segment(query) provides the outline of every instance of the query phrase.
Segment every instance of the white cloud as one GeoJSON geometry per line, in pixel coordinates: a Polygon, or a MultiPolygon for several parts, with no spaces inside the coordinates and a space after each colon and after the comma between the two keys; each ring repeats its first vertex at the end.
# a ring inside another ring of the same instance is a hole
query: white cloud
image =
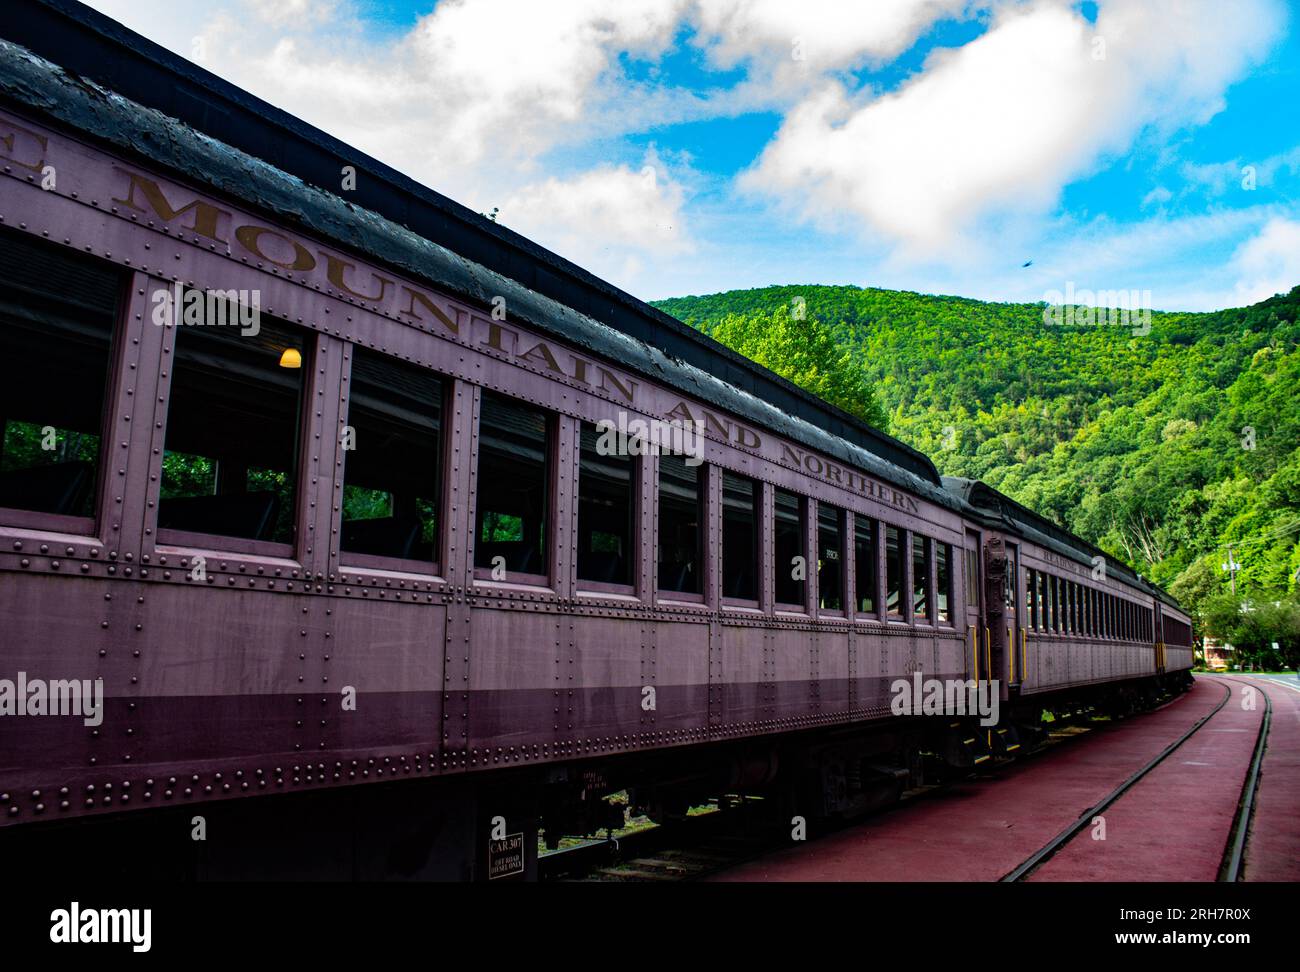
{"type": "MultiPolygon", "coordinates": [[[[202,64],[231,81],[480,212],[499,205],[501,222],[623,286],[657,294],[802,279],[870,282],[987,296],[1040,296],[1039,275],[1055,288],[1065,279],[1165,288],[1173,254],[1219,250],[1191,303],[1229,297],[1237,283],[1228,262],[1234,244],[1278,214],[1263,197],[1249,216],[1163,222],[1167,193],[1162,185],[1141,201],[1162,218],[1129,226],[1087,213],[1053,212],[1063,187],[1161,133],[1202,122],[1222,107],[1225,91],[1281,29],[1280,0],[1246,0],[1230,7],[1205,0],[1103,0],[1095,26],[1082,17],[1074,0],[639,0],[441,0],[409,29],[386,33],[360,18],[367,8],[355,0],[91,0],[95,6],[188,58],[202,39],[202,64]],[[753,110],[779,111],[784,124],[741,184],[758,195],[739,199],[713,176],[692,170],[689,158],[645,159],[660,170],[653,184],[644,180],[629,135],[684,120],[730,117],[753,110]],[[862,89],[848,73],[893,62],[941,20],[990,17],[988,30],[960,48],[932,51],[922,70],[891,93],[862,89]],[[685,40],[714,69],[738,71],[724,86],[678,87],[666,56],[685,40]],[[856,231],[844,238],[816,232],[827,224],[856,231]],[[1094,60],[1095,36],[1103,39],[1105,60],[1094,60]]],[[[1195,185],[1236,187],[1246,160],[1182,172],[1195,185]]],[[[1260,187],[1300,164],[1289,154],[1257,163],[1260,187]]],[[[1190,191],[1172,180],[1174,203],[1190,191]]],[[[1254,278],[1242,265],[1243,290],[1254,278]]]]}
{"type": "Polygon", "coordinates": [[[906,50],[928,28],[941,18],[965,15],[969,8],[986,7],[990,0],[874,0],[868,3],[849,3],[839,0],[698,0],[692,15],[698,30],[693,42],[706,51],[710,63],[725,70],[746,63],[778,91],[802,88],[827,73],[892,59],[906,50]]]}
{"type": "Polygon", "coordinates": [[[553,177],[518,190],[501,205],[500,222],[627,289],[639,279],[646,258],[668,258],[692,252],[696,246],[684,227],[683,186],[666,175],[652,152],[639,171],[626,166],[604,166],[564,179],[553,177]]]}
{"type": "Polygon", "coordinates": [[[1238,276],[1233,303],[1237,305],[1251,304],[1280,293],[1288,292],[1300,282],[1300,221],[1276,216],[1265,224],[1258,234],[1242,245],[1233,256],[1232,265],[1238,276]]]}
{"type": "Polygon", "coordinates": [[[1156,186],[1145,195],[1141,202],[1141,207],[1146,208],[1152,205],[1162,205],[1172,199],[1173,195],[1171,191],[1163,186],[1156,186]]]}
{"type": "Polygon", "coordinates": [[[1093,26],[1062,0],[1040,1],[1002,9],[987,33],[958,49],[932,52],[922,73],[895,92],[860,103],[837,81],[826,85],[795,107],[742,185],[790,202],[801,217],[861,227],[901,242],[910,256],[956,251],[968,245],[962,233],[981,219],[1043,213],[1057,200],[1063,185],[1095,169],[1104,157],[1129,148],[1144,127],[1171,128],[1205,121],[1221,107],[1224,88],[1268,48],[1283,15],[1275,0],[1223,6],[1209,0],[1111,0],[1103,5],[1093,26]]]}

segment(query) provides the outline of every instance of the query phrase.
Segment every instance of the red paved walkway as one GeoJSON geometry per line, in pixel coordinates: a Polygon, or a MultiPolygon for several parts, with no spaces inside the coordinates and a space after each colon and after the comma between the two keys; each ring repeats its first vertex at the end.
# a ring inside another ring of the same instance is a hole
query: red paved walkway
{"type": "Polygon", "coordinates": [[[1271,728],[1263,762],[1254,815],[1245,854],[1244,879],[1248,881],[1300,881],[1300,690],[1266,679],[1247,679],[1268,694],[1273,703],[1271,728]]]}
{"type": "MultiPolygon", "coordinates": [[[[1200,679],[1189,693],[1159,711],[1130,719],[1069,742],[1040,757],[1013,763],[986,778],[956,784],[821,840],[801,844],[718,875],[716,881],[994,881],[1015,867],[1217,705],[1224,694],[1218,679],[1200,679]]],[[[1225,739],[1237,734],[1218,734],[1225,739]]]]}
{"type": "Polygon", "coordinates": [[[1103,813],[1106,827],[1105,840],[1093,839],[1089,829],[1081,832],[1028,877],[1029,881],[1216,881],[1253,753],[1264,709],[1264,700],[1255,695],[1255,709],[1243,710],[1244,682],[1215,679],[1231,686],[1234,697],[1193,736],[1103,813]]]}

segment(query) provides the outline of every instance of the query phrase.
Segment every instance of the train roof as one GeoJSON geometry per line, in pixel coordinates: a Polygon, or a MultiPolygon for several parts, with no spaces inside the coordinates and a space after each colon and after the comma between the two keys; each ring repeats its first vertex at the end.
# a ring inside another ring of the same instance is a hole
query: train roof
{"type": "Polygon", "coordinates": [[[1017,502],[984,482],[965,478],[943,476],[944,488],[957,496],[972,510],[1033,542],[1086,566],[1092,566],[1094,557],[1102,556],[1109,574],[1181,611],[1181,606],[1165,591],[1134,572],[1125,564],[1053,522],[1017,502]]]}
{"type": "Polygon", "coordinates": [[[503,293],[501,279],[571,312],[508,301],[513,314],[561,338],[581,338],[591,352],[626,363],[627,337],[658,352],[633,358],[649,376],[748,417],[781,434],[935,499],[942,489],[939,473],[928,457],[524,237],[476,213],[73,0],[11,0],[4,36],[65,72],[60,79],[35,62],[18,67],[6,51],[0,71],[0,94],[140,157],[209,184],[234,197],[293,218],[302,227],[371,258],[477,301],[503,293]],[[321,187],[336,185],[343,165],[356,166],[359,178],[347,202],[321,187]],[[64,103],[70,85],[81,86],[91,81],[99,97],[64,103]],[[131,101],[164,117],[150,120],[129,109],[131,101]],[[274,185],[277,172],[298,181],[298,188],[274,185]],[[108,112],[102,98],[111,92],[125,99],[108,112]],[[532,321],[515,308],[549,312],[532,321]],[[434,253],[407,238],[412,235],[446,253],[434,253]],[[141,137],[140,127],[156,131],[162,142],[141,137]],[[31,83],[45,89],[45,96],[32,99],[31,83]],[[265,165],[251,168],[240,155],[258,160],[265,165]],[[240,179],[219,179],[233,167],[240,179]],[[833,439],[852,446],[846,452],[833,439]]]}

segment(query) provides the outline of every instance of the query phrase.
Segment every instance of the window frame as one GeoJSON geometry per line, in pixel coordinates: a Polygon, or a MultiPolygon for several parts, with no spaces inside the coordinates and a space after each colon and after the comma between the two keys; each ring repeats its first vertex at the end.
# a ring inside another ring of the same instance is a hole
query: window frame
{"type": "MultiPolygon", "coordinates": [[[[558,484],[561,476],[574,476],[578,462],[578,442],[572,450],[574,468],[560,469],[560,414],[516,396],[479,386],[479,403],[473,423],[475,487],[469,499],[469,530],[473,540],[473,556],[467,558],[470,574],[475,584],[485,587],[527,587],[554,591],[556,571],[557,517],[558,484]],[[477,488],[481,474],[481,447],[482,397],[490,394],[543,414],[547,441],[543,459],[547,510],[543,513],[544,533],[541,555],[545,558],[546,574],[507,571],[505,580],[493,580],[491,567],[480,567],[475,563],[479,545],[479,497],[477,488]]],[[[573,539],[567,532],[563,542],[570,543],[573,539]]],[[[576,521],[576,504],[573,508],[576,521]]]]}
{"type": "MultiPolygon", "coordinates": [[[[273,314],[267,314],[282,325],[305,336],[301,368],[303,373],[299,396],[297,442],[294,470],[293,511],[294,540],[284,543],[160,527],[158,521],[161,504],[161,473],[148,491],[152,509],[147,525],[154,530],[155,546],[160,553],[186,555],[208,553],[251,556],[305,571],[306,526],[308,526],[310,504],[317,501],[305,473],[310,464],[313,419],[311,403],[321,389],[329,390],[333,383],[325,377],[324,357],[330,340],[326,333],[273,314]]],[[[161,425],[158,438],[161,455],[166,455],[166,429],[170,418],[175,358],[164,362],[166,376],[159,381],[159,396],[167,399],[157,403],[156,416],[161,425]]],[[[194,325],[175,325],[157,328],[162,332],[165,352],[174,351],[181,328],[194,325]]]]}
{"type": "MultiPolygon", "coordinates": [[[[74,260],[92,263],[112,272],[117,278],[116,296],[109,326],[109,343],[100,411],[99,443],[94,481],[90,487],[90,516],[80,516],[0,506],[0,529],[48,534],[113,547],[117,542],[107,538],[106,527],[114,515],[109,491],[110,443],[115,428],[123,422],[128,405],[123,396],[128,354],[128,332],[133,330],[132,321],[139,321],[141,331],[149,319],[149,277],[144,273],[56,243],[7,226],[5,233],[21,243],[72,254],[74,260]]],[[[4,425],[0,424],[0,437],[4,436],[4,425]]],[[[156,514],[150,526],[156,529],[156,514]]]]}
{"type": "Polygon", "coordinates": [[[882,520],[884,528],[880,542],[883,554],[883,575],[881,581],[882,594],[881,617],[887,622],[911,624],[910,597],[910,542],[909,531],[898,525],[882,520]],[[889,607],[889,533],[892,529],[897,537],[896,551],[898,559],[898,612],[891,611],[889,607]]]}
{"type": "Polygon", "coordinates": [[[882,616],[882,582],[881,573],[883,533],[880,520],[869,515],[853,512],[854,586],[853,615],[855,620],[880,621],[882,616]],[[873,610],[864,612],[859,608],[863,593],[858,584],[858,522],[869,524],[870,550],[868,556],[871,567],[869,576],[873,587],[871,594],[873,610]]]}
{"type": "MultiPolygon", "coordinates": [[[[436,376],[440,387],[441,411],[437,463],[439,476],[437,509],[438,525],[433,554],[435,558],[431,563],[419,560],[358,553],[345,550],[342,545],[342,496],[346,486],[347,458],[344,454],[339,491],[339,510],[333,515],[333,528],[339,530],[338,567],[341,572],[380,571],[419,576],[423,578],[443,578],[447,560],[450,504],[448,500],[450,467],[448,443],[454,428],[449,409],[454,400],[454,380],[448,375],[431,368],[427,369],[369,347],[353,344],[353,350],[362,349],[401,364],[423,369],[436,376]]],[[[340,427],[350,424],[352,366],[355,356],[350,353],[344,381],[346,395],[340,394],[340,427]]]]}
{"type": "Polygon", "coordinates": [[[812,588],[811,575],[816,569],[816,560],[809,548],[810,525],[812,521],[812,502],[808,496],[793,490],[773,486],[770,523],[772,575],[772,602],[774,614],[809,616],[810,612],[812,588]],[[779,600],[777,582],[780,568],[777,562],[776,513],[778,492],[796,498],[799,512],[799,553],[795,556],[802,556],[805,564],[805,575],[802,581],[802,600],[798,602],[779,600]]]}
{"type": "Polygon", "coordinates": [[[932,538],[918,531],[908,530],[907,587],[909,594],[909,617],[914,626],[935,627],[933,596],[933,587],[931,576],[934,566],[932,538]],[[918,540],[921,558],[920,571],[921,598],[925,608],[925,614],[919,614],[916,609],[917,597],[917,568],[918,540]]]}
{"type": "Polygon", "coordinates": [[[751,613],[761,611],[764,597],[765,523],[765,499],[767,485],[760,479],[724,466],[716,466],[718,481],[717,510],[710,522],[715,523],[718,531],[718,603],[721,609],[732,609],[751,613]],[[753,542],[752,546],[754,599],[725,596],[726,570],[726,479],[728,475],[751,484],[751,501],[753,542]]]}
{"type": "MultiPolygon", "coordinates": [[[[564,541],[572,548],[575,594],[609,594],[636,598],[643,543],[645,539],[642,535],[643,487],[647,474],[647,454],[629,455],[631,470],[629,485],[630,501],[629,563],[630,579],[626,584],[586,579],[580,575],[578,545],[581,539],[582,479],[582,426],[598,426],[597,422],[579,418],[575,422],[576,439],[573,474],[574,503],[573,534],[564,541]]],[[[553,522],[554,500],[549,500],[552,510],[548,512],[548,523],[553,522]]],[[[656,477],[656,493],[659,484],[656,477]]],[[[657,570],[657,548],[655,561],[657,570]]]]}
{"type": "MultiPolygon", "coordinates": [[[[712,564],[715,558],[720,564],[721,552],[715,553],[709,550],[712,480],[719,475],[718,468],[705,460],[693,467],[697,472],[697,517],[698,521],[697,552],[697,563],[700,591],[686,592],[662,588],[659,583],[660,560],[661,500],[662,462],[654,463],[654,480],[651,499],[654,515],[654,531],[652,557],[652,582],[656,602],[679,604],[703,605],[708,602],[712,564]]],[[[642,468],[648,471],[650,465],[643,461],[642,468]]]]}
{"type": "MultiPolygon", "coordinates": [[[[848,537],[848,510],[833,504],[817,501],[815,522],[817,577],[815,605],[817,616],[829,619],[844,619],[851,616],[848,599],[850,586],[846,566],[850,560],[847,555],[848,537]],[[834,511],[835,517],[835,528],[838,535],[839,559],[839,596],[841,604],[839,609],[821,607],[823,592],[821,577],[821,518],[824,510],[834,511]]],[[[853,565],[856,570],[856,556],[853,557],[853,565]]]]}

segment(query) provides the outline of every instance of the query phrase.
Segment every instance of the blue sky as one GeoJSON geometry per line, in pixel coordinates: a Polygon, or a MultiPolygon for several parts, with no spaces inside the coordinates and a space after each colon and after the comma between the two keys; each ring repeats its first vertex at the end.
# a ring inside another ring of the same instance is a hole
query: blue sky
{"type": "Polygon", "coordinates": [[[1249,303],[1300,282],[1300,45],[1294,8],[1281,0],[1100,0],[880,0],[859,4],[825,0],[399,0],[98,0],[93,4],[131,27],[479,211],[498,207],[500,221],[645,299],[780,283],[847,283],[1006,300],[1041,300],[1053,289],[1148,290],[1157,309],[1204,309],[1249,303]]]}

